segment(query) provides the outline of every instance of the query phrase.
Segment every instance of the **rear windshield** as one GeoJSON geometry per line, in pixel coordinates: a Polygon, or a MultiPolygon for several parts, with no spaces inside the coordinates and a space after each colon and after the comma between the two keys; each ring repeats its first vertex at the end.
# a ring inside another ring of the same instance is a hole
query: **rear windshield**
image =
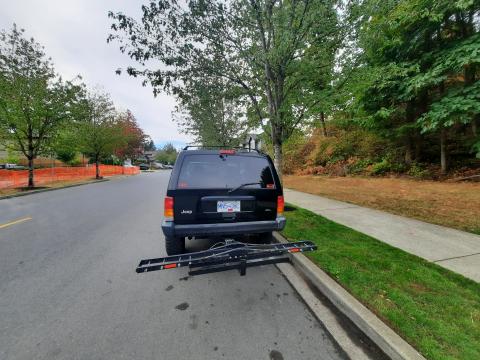
{"type": "Polygon", "coordinates": [[[181,189],[202,188],[226,188],[230,189],[246,183],[260,183],[246,186],[244,188],[274,188],[275,186],[269,162],[266,158],[249,156],[235,155],[201,154],[185,156],[180,172],[177,187],[181,189]]]}

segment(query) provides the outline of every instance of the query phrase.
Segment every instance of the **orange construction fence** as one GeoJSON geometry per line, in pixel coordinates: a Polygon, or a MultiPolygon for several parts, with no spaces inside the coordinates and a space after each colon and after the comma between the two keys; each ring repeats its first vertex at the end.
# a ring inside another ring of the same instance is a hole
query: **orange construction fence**
{"type": "MultiPolygon", "coordinates": [[[[45,184],[57,181],[68,181],[86,179],[95,177],[96,171],[95,165],[90,165],[87,167],[57,167],[37,169],[34,170],[34,179],[35,185],[45,184]]],[[[19,187],[23,187],[28,185],[28,170],[10,170],[0,169],[0,188],[19,187]]],[[[139,167],[127,167],[111,165],[100,165],[100,176],[129,175],[135,175],[140,173],[139,167]]]]}

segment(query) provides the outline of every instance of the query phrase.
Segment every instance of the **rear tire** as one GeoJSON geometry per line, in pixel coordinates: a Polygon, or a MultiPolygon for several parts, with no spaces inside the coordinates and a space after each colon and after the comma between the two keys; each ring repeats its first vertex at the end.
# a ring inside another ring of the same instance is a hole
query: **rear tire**
{"type": "Polygon", "coordinates": [[[185,238],[183,237],[165,237],[165,243],[167,255],[176,255],[181,254],[185,252],[185,238]]]}

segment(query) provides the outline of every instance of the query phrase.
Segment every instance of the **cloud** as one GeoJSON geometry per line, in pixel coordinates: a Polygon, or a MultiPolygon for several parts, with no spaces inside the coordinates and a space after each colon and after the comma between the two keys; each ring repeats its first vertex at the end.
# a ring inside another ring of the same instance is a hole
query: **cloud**
{"type": "Polygon", "coordinates": [[[117,107],[124,109],[128,108],[133,112],[144,131],[152,137],[157,144],[168,141],[188,142],[192,140],[188,136],[179,133],[175,123],[170,120],[175,101],[172,97],[164,94],[154,97],[150,87],[143,87],[140,80],[125,75],[117,76],[114,71],[120,67],[125,67],[131,63],[127,56],[121,53],[116,44],[107,44],[106,39],[110,30],[111,21],[107,16],[108,11],[121,11],[134,16],[140,15],[140,2],[125,0],[71,0],[67,1],[53,0],[17,0],[3,3],[0,15],[0,29],[10,29],[13,23],[26,30],[27,35],[43,45],[48,56],[52,58],[56,71],[68,80],[80,74],[90,88],[100,86],[110,93],[117,107]]]}

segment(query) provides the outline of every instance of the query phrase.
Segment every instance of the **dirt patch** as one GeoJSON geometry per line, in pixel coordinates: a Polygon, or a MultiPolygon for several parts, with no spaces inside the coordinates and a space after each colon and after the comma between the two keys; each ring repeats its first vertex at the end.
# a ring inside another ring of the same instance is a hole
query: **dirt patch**
{"type": "Polygon", "coordinates": [[[377,209],[433,223],[476,233],[480,233],[480,183],[462,183],[427,181],[393,178],[330,177],[324,176],[304,176],[290,175],[283,178],[284,187],[331,198],[377,209]]]}
{"type": "Polygon", "coordinates": [[[64,181],[58,181],[52,182],[48,184],[50,186],[37,186],[33,188],[26,187],[4,188],[0,188],[0,199],[2,196],[13,195],[19,193],[26,193],[32,191],[45,189],[50,188],[60,188],[73,185],[91,183],[98,181],[95,179],[78,179],[80,180],[64,181]]]}
{"type": "Polygon", "coordinates": [[[45,186],[37,186],[35,187],[22,187],[14,188],[14,190],[16,190],[20,192],[31,191],[45,189],[49,188],[45,186]]]}
{"type": "Polygon", "coordinates": [[[423,293],[431,291],[427,288],[427,287],[422,284],[414,283],[410,283],[408,286],[413,290],[418,293],[423,293]]]}

